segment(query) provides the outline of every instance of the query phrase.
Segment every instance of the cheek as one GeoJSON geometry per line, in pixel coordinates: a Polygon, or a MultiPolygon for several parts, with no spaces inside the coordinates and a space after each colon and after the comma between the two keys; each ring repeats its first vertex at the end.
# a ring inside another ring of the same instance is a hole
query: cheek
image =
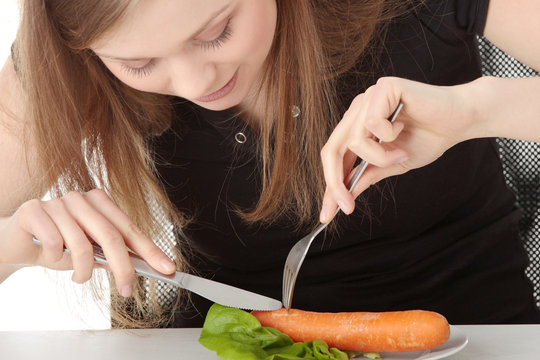
{"type": "Polygon", "coordinates": [[[259,64],[263,62],[269,51],[274,37],[276,21],[276,15],[275,2],[266,0],[260,1],[254,1],[250,0],[245,6],[247,7],[240,18],[234,31],[237,31],[235,41],[235,45],[231,47],[231,51],[235,52],[237,58],[245,60],[245,62],[250,62],[259,64]]]}
{"type": "Polygon", "coordinates": [[[106,64],[107,67],[116,78],[122,82],[130,87],[140,91],[147,92],[166,94],[167,90],[165,87],[165,81],[159,75],[154,73],[150,76],[134,76],[129,74],[124,70],[120,64],[106,64]]]}

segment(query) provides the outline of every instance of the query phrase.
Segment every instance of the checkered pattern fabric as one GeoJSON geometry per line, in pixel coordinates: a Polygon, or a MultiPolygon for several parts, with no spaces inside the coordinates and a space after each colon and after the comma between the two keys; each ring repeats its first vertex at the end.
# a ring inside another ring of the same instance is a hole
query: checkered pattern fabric
{"type": "MultiPolygon", "coordinates": [[[[509,187],[515,192],[517,199],[517,204],[522,211],[522,217],[519,224],[521,236],[530,259],[530,264],[526,271],[535,286],[534,294],[540,307],[540,165],[538,161],[540,157],[540,143],[535,143],[501,138],[497,140],[500,150],[504,173],[509,187]]],[[[484,38],[479,36],[479,47],[482,59],[482,70],[484,75],[500,77],[519,77],[538,76],[537,72],[504,53],[484,38]]]]}
{"type": "MultiPolygon", "coordinates": [[[[153,240],[161,250],[167,254],[172,259],[174,259],[174,254],[173,250],[177,243],[174,228],[170,221],[166,217],[162,208],[155,202],[151,203],[153,209],[154,219],[160,229],[160,231],[155,235],[153,240]]],[[[158,303],[165,309],[172,309],[173,305],[175,304],[178,293],[177,288],[161,281],[145,278],[144,280],[147,291],[154,287],[156,291],[158,303]]]]}
{"type": "MultiPolygon", "coordinates": [[[[540,156],[540,144],[506,139],[497,139],[500,149],[504,172],[509,186],[515,193],[517,198],[517,204],[523,213],[520,223],[520,234],[523,240],[531,262],[526,272],[535,286],[534,294],[540,307],[540,165],[537,160],[540,156]]],[[[482,59],[482,70],[484,75],[503,77],[515,77],[534,76],[539,75],[535,71],[517,61],[497,48],[483,37],[479,37],[479,47],[482,59]]],[[[173,254],[169,244],[176,244],[174,230],[156,203],[155,209],[156,219],[162,226],[163,232],[156,237],[156,243],[161,248],[172,258],[173,254]]],[[[164,307],[171,308],[176,300],[177,290],[173,287],[157,280],[154,285],[147,279],[147,288],[151,286],[157,286],[158,300],[164,307]]]]}

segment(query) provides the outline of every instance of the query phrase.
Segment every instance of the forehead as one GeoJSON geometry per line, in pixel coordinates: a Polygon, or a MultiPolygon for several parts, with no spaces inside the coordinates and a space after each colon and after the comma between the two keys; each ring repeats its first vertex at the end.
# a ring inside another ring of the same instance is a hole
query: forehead
{"type": "Polygon", "coordinates": [[[156,54],[165,50],[163,48],[171,38],[180,41],[184,41],[215,15],[227,9],[234,0],[139,0],[129,7],[121,20],[95,42],[91,47],[95,50],[103,53],[120,55],[133,58],[144,57],[146,53],[156,54]]]}

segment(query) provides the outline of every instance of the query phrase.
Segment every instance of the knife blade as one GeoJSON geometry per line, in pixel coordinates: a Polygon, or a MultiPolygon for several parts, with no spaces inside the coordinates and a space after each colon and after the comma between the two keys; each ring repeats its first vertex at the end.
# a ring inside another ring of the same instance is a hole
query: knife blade
{"type": "MultiPolygon", "coordinates": [[[[169,275],[161,273],[155,270],[144,260],[136,254],[129,252],[130,258],[135,271],[139,275],[158,280],[193,292],[214,302],[225,306],[248,310],[253,310],[270,311],[282,308],[282,303],[275,299],[226,284],[215,281],[179,271],[169,275]]],[[[97,264],[108,265],[108,263],[102,249],[99,245],[93,243],[94,255],[94,259],[97,264]]],[[[37,239],[33,238],[34,243],[41,246],[41,242],[37,239]]],[[[70,254],[69,248],[63,251],[70,254]]]]}

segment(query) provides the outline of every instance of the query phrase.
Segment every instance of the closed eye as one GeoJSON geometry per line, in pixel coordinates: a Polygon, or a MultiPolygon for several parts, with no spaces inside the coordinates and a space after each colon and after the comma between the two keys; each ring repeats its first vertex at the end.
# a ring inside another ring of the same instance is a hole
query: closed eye
{"type": "Polygon", "coordinates": [[[148,76],[151,72],[152,70],[155,65],[155,63],[154,59],[151,59],[147,64],[141,67],[136,67],[130,66],[124,63],[121,64],[123,70],[130,75],[136,77],[140,78],[148,76]]]}
{"type": "Polygon", "coordinates": [[[230,23],[230,19],[229,19],[226,24],[222,32],[218,37],[213,40],[209,41],[200,41],[198,42],[199,46],[205,50],[210,50],[220,48],[223,44],[223,43],[229,39],[232,33],[230,23]]]}
{"type": "MultiPolygon", "coordinates": [[[[220,48],[223,44],[225,42],[231,37],[232,33],[231,27],[230,25],[231,19],[229,19],[220,35],[218,35],[215,39],[208,41],[198,41],[198,45],[205,50],[211,50],[220,48]]],[[[127,73],[132,76],[140,78],[150,75],[155,65],[155,60],[151,59],[147,64],[141,67],[136,67],[128,65],[124,63],[121,64],[122,69],[127,73]]]]}

